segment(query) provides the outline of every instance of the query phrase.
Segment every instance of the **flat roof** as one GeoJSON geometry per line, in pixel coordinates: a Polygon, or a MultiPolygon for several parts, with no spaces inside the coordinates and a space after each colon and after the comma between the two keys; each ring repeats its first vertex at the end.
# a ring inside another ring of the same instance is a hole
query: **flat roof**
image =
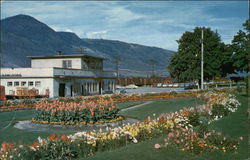
{"type": "Polygon", "coordinates": [[[61,58],[77,58],[86,57],[90,58],[101,59],[105,60],[107,58],[93,56],[80,54],[74,54],[70,55],[61,55],[47,56],[27,56],[28,58],[35,59],[46,59],[61,58]]]}

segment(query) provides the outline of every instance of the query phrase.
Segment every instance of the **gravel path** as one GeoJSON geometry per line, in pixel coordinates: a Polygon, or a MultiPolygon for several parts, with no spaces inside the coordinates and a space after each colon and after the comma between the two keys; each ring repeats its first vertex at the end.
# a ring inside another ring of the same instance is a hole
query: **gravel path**
{"type": "Polygon", "coordinates": [[[132,107],[126,108],[121,110],[120,112],[122,112],[132,109],[138,108],[145,105],[150,104],[154,101],[147,101],[147,102],[137,105],[136,105],[132,107]]]}

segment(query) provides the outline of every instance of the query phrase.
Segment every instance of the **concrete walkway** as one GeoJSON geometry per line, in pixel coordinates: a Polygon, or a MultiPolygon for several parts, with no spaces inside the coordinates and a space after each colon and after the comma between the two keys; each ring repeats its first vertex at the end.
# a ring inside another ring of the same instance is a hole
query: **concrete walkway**
{"type": "Polygon", "coordinates": [[[120,112],[122,112],[132,109],[138,108],[145,105],[150,104],[154,101],[147,101],[147,102],[137,105],[136,105],[132,107],[126,108],[121,110],[120,112]]]}

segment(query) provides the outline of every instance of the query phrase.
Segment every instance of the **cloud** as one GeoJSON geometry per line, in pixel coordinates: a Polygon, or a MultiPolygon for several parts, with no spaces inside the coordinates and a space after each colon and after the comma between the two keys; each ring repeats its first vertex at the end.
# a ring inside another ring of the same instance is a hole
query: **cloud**
{"type": "Polygon", "coordinates": [[[87,38],[92,38],[90,39],[99,38],[105,38],[107,33],[109,32],[107,30],[103,30],[101,31],[87,32],[86,34],[87,38]]]}
{"type": "Polygon", "coordinates": [[[177,50],[177,44],[176,42],[185,31],[191,31],[197,26],[205,26],[210,27],[214,30],[217,29],[222,38],[225,42],[229,42],[237,31],[242,28],[241,24],[247,19],[247,2],[236,2],[202,1],[203,2],[195,1],[192,2],[188,1],[104,1],[99,2],[91,1],[9,1],[4,1],[1,5],[1,14],[2,18],[19,14],[27,14],[32,16],[43,22],[57,31],[67,31],[76,33],[80,38],[105,38],[118,40],[153,46],[164,47],[162,48],[177,50]]]}

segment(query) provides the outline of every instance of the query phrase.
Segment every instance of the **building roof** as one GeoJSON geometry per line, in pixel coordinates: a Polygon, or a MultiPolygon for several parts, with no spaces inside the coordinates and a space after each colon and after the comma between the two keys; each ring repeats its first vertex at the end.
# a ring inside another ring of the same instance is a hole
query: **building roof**
{"type": "Polygon", "coordinates": [[[35,59],[47,59],[62,58],[77,58],[86,57],[90,58],[101,59],[105,60],[106,58],[94,56],[79,54],[74,54],[70,55],[60,55],[46,56],[27,56],[28,58],[35,59]]]}

